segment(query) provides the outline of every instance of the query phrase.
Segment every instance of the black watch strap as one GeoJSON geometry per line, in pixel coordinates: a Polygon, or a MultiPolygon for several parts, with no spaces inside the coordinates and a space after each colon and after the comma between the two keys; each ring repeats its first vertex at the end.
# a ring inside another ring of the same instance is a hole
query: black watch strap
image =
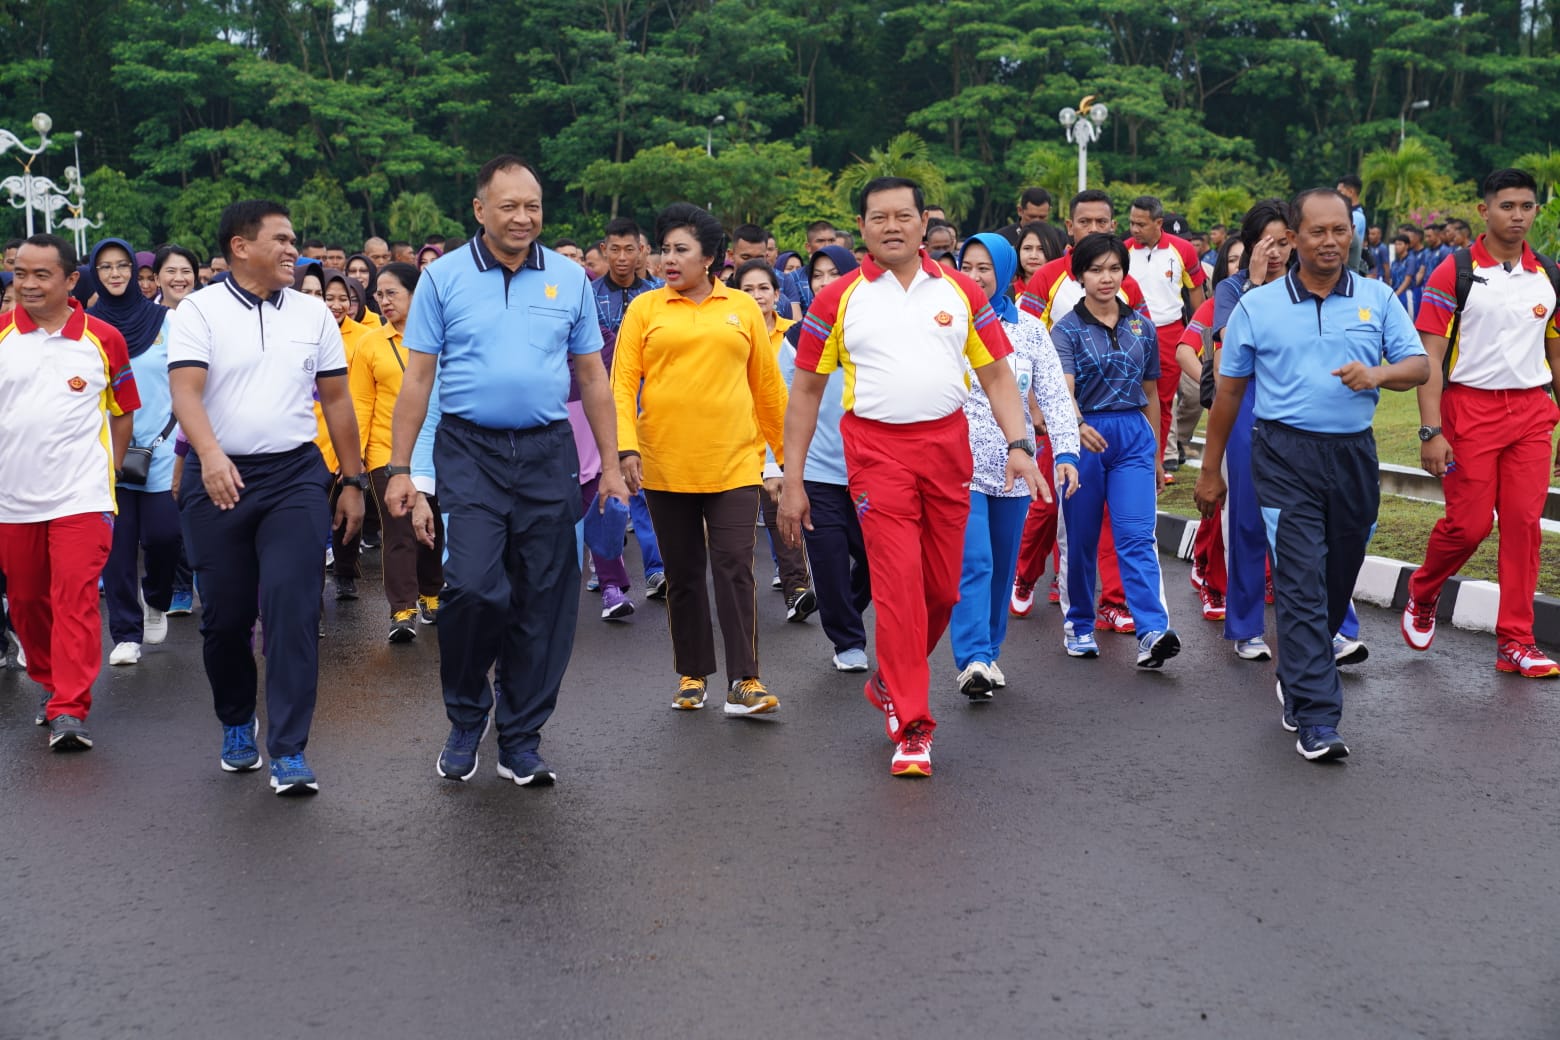
{"type": "Polygon", "coordinates": [[[361,491],[366,492],[369,486],[369,482],[367,476],[361,473],[353,476],[343,476],[341,480],[342,486],[347,486],[354,487],[361,491]]]}
{"type": "Polygon", "coordinates": [[[400,466],[388,464],[384,467],[387,477],[392,477],[400,475],[410,476],[413,469],[409,466],[400,466]]]}

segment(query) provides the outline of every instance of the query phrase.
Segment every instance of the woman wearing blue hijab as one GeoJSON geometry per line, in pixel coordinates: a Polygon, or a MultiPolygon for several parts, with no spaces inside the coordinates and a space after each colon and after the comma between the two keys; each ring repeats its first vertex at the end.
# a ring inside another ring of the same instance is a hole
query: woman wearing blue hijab
{"type": "MultiPolygon", "coordinates": [[[[1004,491],[1008,441],[998,425],[979,380],[971,378],[971,393],[965,405],[974,469],[970,486],[971,507],[966,527],[959,600],[953,611],[949,632],[961,691],[974,702],[990,700],[994,690],[1007,684],[997,663],[1008,623],[1008,595],[1014,579],[1025,519],[1030,505],[1030,492],[1022,481],[1004,491]]],[[[1013,367],[1024,404],[1027,435],[1033,439],[1033,410],[1037,407],[1050,431],[1055,452],[1054,488],[1067,496],[1077,487],[1079,442],[1075,411],[1058,358],[1042,322],[1019,310],[1007,294],[1018,266],[1017,252],[1000,234],[981,233],[967,241],[959,254],[959,269],[983,288],[1014,350],[1006,362],[1013,367]]],[[[1052,488],[1041,488],[1042,496],[1050,500],[1052,488]]]]}
{"type": "Polygon", "coordinates": [[[142,396],[142,406],[134,415],[132,446],[152,450],[144,483],[122,478],[115,487],[118,507],[110,555],[102,573],[113,649],[108,662],[116,667],[138,664],[143,643],[157,644],[164,641],[181,545],[179,514],[171,494],[174,436],[167,364],[167,343],[172,312],[144,296],[138,282],[138,259],[129,242],[108,238],[95,247],[87,265],[90,287],[97,300],[88,312],[114,326],[126,340],[133,373],[142,396]],[[138,556],[144,556],[145,579],[138,556]]]}

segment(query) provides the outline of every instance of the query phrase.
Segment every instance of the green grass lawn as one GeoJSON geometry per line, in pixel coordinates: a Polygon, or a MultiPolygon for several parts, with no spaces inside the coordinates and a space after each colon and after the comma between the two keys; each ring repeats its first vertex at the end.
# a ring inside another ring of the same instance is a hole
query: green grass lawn
{"type": "MultiPolygon", "coordinates": [[[[1384,494],[1381,503],[1376,534],[1369,549],[1372,554],[1412,562],[1421,561],[1432,526],[1442,514],[1442,506],[1384,494]]],[[[1188,517],[1198,516],[1192,492],[1196,469],[1187,469],[1179,483],[1167,488],[1159,500],[1160,511],[1188,517]]],[[[1560,535],[1544,533],[1541,554],[1539,592],[1560,596],[1560,535]]],[[[1497,542],[1493,533],[1461,572],[1463,577],[1479,580],[1497,581],[1497,542]]],[[[1417,412],[1412,405],[1412,395],[1394,395],[1408,399],[1414,425],[1407,435],[1415,441],[1415,462],[1417,458],[1417,412]]],[[[1388,458],[1384,445],[1381,457],[1388,458]]]]}

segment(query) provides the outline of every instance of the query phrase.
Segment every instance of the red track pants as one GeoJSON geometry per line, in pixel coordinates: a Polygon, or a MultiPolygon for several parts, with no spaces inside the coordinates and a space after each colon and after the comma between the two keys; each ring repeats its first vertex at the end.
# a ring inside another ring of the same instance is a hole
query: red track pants
{"type": "Polygon", "coordinates": [[[37,523],[0,524],[0,569],[6,576],[12,623],[26,655],[28,676],[52,695],[47,710],[48,719],[67,714],[85,720],[91,707],[91,688],[102,667],[101,620],[97,583],[112,546],[113,514],[89,512],[37,523]]]}
{"type": "Polygon", "coordinates": [[[1419,603],[1437,598],[1446,580],[1458,571],[1491,532],[1495,512],[1499,515],[1498,573],[1500,592],[1495,632],[1499,640],[1533,643],[1534,598],[1540,565],[1541,519],[1549,484],[1550,439],[1560,414],[1547,388],[1505,391],[1477,389],[1451,384],[1444,391],[1441,406],[1443,431],[1453,450],[1454,468],[1444,477],[1445,514],[1432,528],[1424,563],[1410,576],[1410,592],[1419,603]]]}
{"type": "Polygon", "coordinates": [[[841,423],[850,491],[860,522],[872,579],[877,665],[903,726],[918,722],[934,726],[929,707],[929,655],[941,639],[958,598],[973,465],[965,416],[961,409],[944,418],[920,423],[892,424],[863,419],[847,412],[841,423]]]}
{"type": "Polygon", "coordinates": [[[1174,417],[1174,398],[1180,384],[1181,372],[1176,356],[1179,342],[1185,330],[1184,322],[1177,321],[1156,328],[1160,352],[1160,373],[1157,385],[1160,405],[1158,439],[1159,450],[1162,455],[1166,447],[1168,433],[1174,417]]]}

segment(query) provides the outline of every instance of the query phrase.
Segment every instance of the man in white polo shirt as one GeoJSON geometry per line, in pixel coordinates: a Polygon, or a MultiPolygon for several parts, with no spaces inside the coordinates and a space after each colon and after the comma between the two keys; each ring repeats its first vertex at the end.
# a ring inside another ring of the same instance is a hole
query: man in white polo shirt
{"type": "Polygon", "coordinates": [[[1132,202],[1129,214],[1131,273],[1141,288],[1149,315],[1155,324],[1160,348],[1161,372],[1158,384],[1160,408],[1159,448],[1163,453],[1174,412],[1172,404],[1182,376],[1176,359],[1177,347],[1185,328],[1183,290],[1188,292],[1190,309],[1194,312],[1204,299],[1205,274],[1193,248],[1185,239],[1164,231],[1164,209],[1160,200],[1152,196],[1140,196],[1132,202]]]}
{"type": "Polygon", "coordinates": [[[1485,178],[1479,212],[1488,228],[1470,247],[1443,260],[1427,278],[1416,324],[1432,363],[1429,382],[1418,388],[1422,468],[1443,480],[1445,514],[1432,529],[1423,564],[1412,574],[1401,629],[1410,648],[1427,651],[1434,637],[1438,600],[1445,581],[1462,567],[1490,533],[1494,515],[1499,514],[1499,604],[1496,622],[1498,670],[1535,678],[1560,677],[1560,666],[1535,645],[1533,600],[1540,566],[1541,520],[1548,489],[1550,443],[1559,415],[1554,394],[1560,394],[1560,328],[1556,322],[1557,287],[1555,263],[1534,253],[1525,240],[1538,211],[1536,179],[1524,170],[1500,169],[1485,178]]]}
{"type": "Polygon", "coordinates": [[[1007,486],[1023,478],[1032,497],[1039,494],[1040,480],[1012,366],[996,363],[1013,351],[980,286],[962,274],[943,271],[920,247],[927,221],[921,187],[903,178],[878,178],[862,188],[858,224],[870,254],[861,267],[825,287],[813,300],[800,335],[784,445],[788,460],[779,514],[782,537],[799,546],[802,527],[812,528],[803,470],[830,371],[845,369],[845,414],[840,424],[851,496],[861,523],[877,609],[876,642],[880,668],[866,684],[866,698],[885,713],[888,735],[896,742],[891,775],[929,777],[932,730],[927,659],[945,631],[958,598],[973,463],[963,405],[968,396],[967,362],[980,380],[1008,445],[1007,486]]]}
{"type": "Polygon", "coordinates": [[[331,477],[314,442],[317,427],[312,408],[316,393],[344,477],[334,523],[349,541],[362,524],[364,476],[358,432],[347,383],[347,361],[337,323],[323,303],[291,288],[298,253],[288,211],[273,201],[234,202],[221,216],[218,241],[230,265],[230,277],[188,296],[181,305],[168,353],[174,411],[193,450],[185,465],[179,501],[190,562],[202,580],[204,661],[224,735],[220,764],[229,773],[258,769],[257,670],[251,643],[257,612],[263,621],[271,785],[278,795],[314,793],[319,785],[304,756],[317,693],[319,624],[325,548],[331,524],[327,495],[331,477]]]}
{"type": "Polygon", "coordinates": [[[86,314],[70,293],[78,278],[72,246],[53,235],[34,235],[18,247],[14,274],[18,306],[0,316],[0,495],[0,569],[7,577],[12,621],[26,651],[27,674],[44,689],[36,722],[50,726],[49,746],[55,750],[86,750],[94,743],[84,725],[91,703],[91,688],[101,668],[101,622],[96,583],[110,551],[115,510],[114,477],[131,439],[132,413],[140,404],[125,342],[115,328],[86,314]]]}

